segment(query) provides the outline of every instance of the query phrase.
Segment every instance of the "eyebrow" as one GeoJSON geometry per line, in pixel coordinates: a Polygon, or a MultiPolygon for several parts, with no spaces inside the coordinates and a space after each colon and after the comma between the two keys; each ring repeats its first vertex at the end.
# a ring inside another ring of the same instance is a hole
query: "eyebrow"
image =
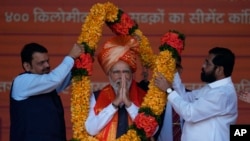
{"type": "Polygon", "coordinates": [[[121,69],[123,70],[117,69],[113,69],[110,71],[130,71],[130,69],[128,68],[126,69],[121,69]]]}

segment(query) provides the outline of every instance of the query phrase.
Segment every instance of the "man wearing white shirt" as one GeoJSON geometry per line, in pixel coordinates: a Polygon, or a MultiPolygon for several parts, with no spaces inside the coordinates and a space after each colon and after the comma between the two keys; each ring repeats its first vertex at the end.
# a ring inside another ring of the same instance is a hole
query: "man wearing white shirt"
{"type": "Polygon", "coordinates": [[[39,44],[35,43],[30,43],[25,45],[21,52],[22,66],[25,72],[17,76],[13,81],[10,94],[10,119],[11,123],[10,128],[10,141],[66,141],[66,134],[64,117],[64,113],[62,103],[58,93],[68,86],[70,83],[71,74],[71,70],[74,64],[74,58],[79,57],[84,50],[82,46],[75,44],[67,56],[63,60],[61,64],[57,66],[54,70],[50,71],[50,66],[48,52],[46,48],[39,44]]]}
{"type": "Polygon", "coordinates": [[[162,90],[167,91],[168,95],[168,101],[173,107],[176,111],[185,121],[182,134],[181,141],[229,141],[229,129],[231,124],[235,124],[238,115],[237,106],[237,97],[234,85],[231,78],[231,73],[232,75],[235,60],[235,56],[229,49],[221,47],[215,47],[210,50],[209,54],[204,63],[202,67],[201,78],[202,81],[208,84],[199,89],[193,90],[190,92],[185,92],[185,88],[181,81],[178,72],[175,76],[173,83],[173,85],[160,75],[155,79],[155,84],[162,90]]]}
{"type": "Polygon", "coordinates": [[[137,68],[136,59],[136,55],[138,55],[139,43],[136,39],[131,36],[115,36],[106,42],[104,46],[98,55],[98,60],[103,70],[107,76],[110,83],[102,89],[96,93],[92,94],[90,101],[90,105],[89,114],[86,120],[85,125],[86,130],[90,135],[95,136],[98,140],[107,141],[112,141],[126,133],[128,129],[129,125],[132,125],[133,121],[138,113],[139,108],[143,100],[143,98],[146,94],[146,91],[145,91],[139,87],[133,78],[133,74],[137,68]]]}

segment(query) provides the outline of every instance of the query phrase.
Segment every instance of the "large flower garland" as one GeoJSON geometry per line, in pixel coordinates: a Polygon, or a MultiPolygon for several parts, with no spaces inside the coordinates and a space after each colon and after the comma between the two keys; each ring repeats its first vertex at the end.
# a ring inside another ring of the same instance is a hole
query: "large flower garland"
{"type": "Polygon", "coordinates": [[[71,105],[71,119],[73,126],[73,140],[84,140],[89,141],[98,139],[88,135],[84,127],[84,123],[87,119],[89,107],[89,100],[91,93],[91,83],[89,77],[92,73],[93,57],[97,44],[102,34],[102,28],[105,23],[109,26],[112,31],[118,35],[132,35],[137,37],[140,41],[140,57],[143,65],[152,69],[153,69],[153,79],[150,81],[149,90],[139,110],[139,113],[134,122],[126,134],[116,140],[146,140],[147,138],[152,136],[159,122],[159,116],[163,111],[166,101],[166,97],[165,93],[155,87],[153,82],[157,72],[162,72],[169,81],[173,81],[173,75],[175,71],[175,61],[170,50],[163,49],[158,56],[154,55],[147,38],[142,33],[138,28],[138,25],[125,13],[110,2],[107,2],[103,4],[98,3],[93,6],[82,27],[82,31],[77,42],[84,45],[86,52],[76,59],[73,71],[71,105]]]}
{"type": "Polygon", "coordinates": [[[155,87],[154,82],[155,78],[158,74],[158,72],[162,73],[168,81],[173,82],[174,73],[176,72],[176,61],[177,55],[179,55],[184,48],[184,44],[185,36],[179,32],[174,30],[171,30],[162,37],[161,41],[160,52],[154,59],[154,63],[153,74],[149,84],[149,89],[139,110],[139,114],[136,117],[133,124],[127,134],[124,135],[117,140],[136,140],[140,141],[141,140],[145,141],[152,136],[157,126],[160,122],[160,116],[162,113],[166,104],[166,93],[155,87]]]}

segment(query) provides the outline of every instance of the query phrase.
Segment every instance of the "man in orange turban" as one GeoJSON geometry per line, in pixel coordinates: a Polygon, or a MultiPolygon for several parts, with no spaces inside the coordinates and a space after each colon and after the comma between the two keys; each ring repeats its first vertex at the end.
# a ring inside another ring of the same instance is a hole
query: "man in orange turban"
{"type": "Polygon", "coordinates": [[[141,104],[146,93],[145,91],[141,89],[133,79],[133,74],[136,70],[136,56],[138,53],[139,45],[138,41],[134,38],[130,36],[117,36],[112,38],[105,43],[103,48],[100,52],[98,56],[98,60],[102,68],[109,79],[110,84],[106,86],[101,90],[96,92],[91,96],[90,105],[89,115],[85,123],[85,126],[88,133],[96,137],[101,141],[107,141],[114,140],[124,134],[127,130],[129,125],[131,124],[138,113],[138,110],[141,104]]]}

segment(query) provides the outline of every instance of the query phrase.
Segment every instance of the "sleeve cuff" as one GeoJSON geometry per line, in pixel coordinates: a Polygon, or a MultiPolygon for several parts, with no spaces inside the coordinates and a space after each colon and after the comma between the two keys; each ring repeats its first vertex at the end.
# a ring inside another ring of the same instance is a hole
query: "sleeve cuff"
{"type": "Polygon", "coordinates": [[[107,109],[112,112],[112,113],[117,111],[118,109],[119,108],[115,108],[112,103],[108,105],[107,109]]]}
{"type": "Polygon", "coordinates": [[[174,101],[172,100],[179,96],[176,91],[171,92],[168,96],[168,100],[170,101],[174,101]]]}

